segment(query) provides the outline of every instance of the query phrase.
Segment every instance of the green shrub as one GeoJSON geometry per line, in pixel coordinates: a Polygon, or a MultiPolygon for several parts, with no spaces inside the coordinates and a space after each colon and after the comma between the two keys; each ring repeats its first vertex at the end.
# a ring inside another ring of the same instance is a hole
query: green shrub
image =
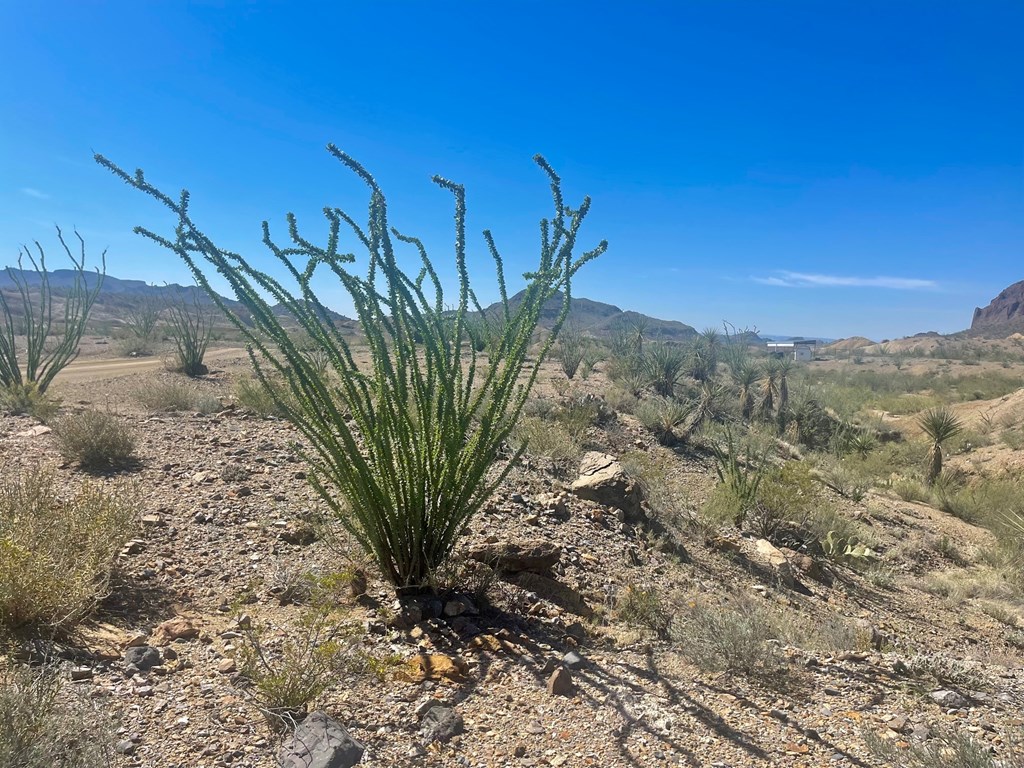
{"type": "Polygon", "coordinates": [[[135,494],[125,486],[110,494],[93,485],[86,485],[64,499],[57,491],[58,480],[53,474],[38,472],[25,476],[4,481],[0,488],[0,625],[9,630],[31,628],[64,631],[89,614],[98,601],[105,596],[109,577],[117,554],[133,533],[136,509],[135,494]]]}
{"type": "Polygon", "coordinates": [[[0,765],[4,768],[106,768],[113,765],[110,727],[84,697],[68,689],[59,668],[50,666],[34,669],[18,666],[0,658],[0,765]]]}
{"type": "Polygon", "coordinates": [[[900,498],[905,501],[912,502],[923,502],[929,500],[929,492],[922,482],[913,478],[899,477],[892,481],[890,486],[894,493],[900,498]]]}
{"type": "Polygon", "coordinates": [[[14,415],[28,414],[44,423],[48,422],[58,413],[60,406],[60,401],[40,392],[36,386],[31,384],[21,385],[15,384],[4,388],[0,386],[0,411],[4,411],[14,415]]]}
{"type": "Polygon", "coordinates": [[[572,279],[581,267],[605,251],[606,243],[576,258],[576,238],[589,209],[589,198],[574,208],[564,204],[559,178],[542,157],[535,158],[549,179],[554,205],[554,217],[541,223],[541,260],[514,304],[508,300],[502,259],[489,231],[483,234],[496,266],[500,317],[485,318],[466,269],[465,196],[464,187],[437,176],[434,181],[454,195],[458,298],[453,309],[446,307],[441,281],[421,242],[390,227],[384,195],[366,169],[332,145],[327,150],[368,185],[371,196],[366,228],[335,207],[324,208],[330,232],[324,248],[301,237],[295,217],[288,214],[290,247],[277,246],[264,223],[264,242],[284,266],[292,289],[254,267],[245,257],[218,249],[190,218],[188,193],[172,199],[148,183],[141,171],[130,175],[100,156],[95,159],[133,187],[161,201],[175,216],[174,233],[168,238],[143,229],[136,230],[180,256],[195,278],[248,343],[257,378],[266,383],[273,372],[284,380],[295,402],[275,399],[305,439],[312,484],[345,527],[376,560],[386,579],[402,592],[424,589],[451,553],[472,518],[511,469],[512,461],[490,473],[494,460],[518,421],[522,406],[570,310],[572,279]],[[349,294],[363,333],[370,364],[360,369],[348,343],[311,287],[320,267],[334,275],[349,294]],[[282,316],[297,326],[330,357],[331,378],[320,375],[284,326],[282,316]],[[494,320],[501,334],[482,367],[470,329],[473,309],[485,323],[494,320]],[[211,287],[201,266],[203,261],[225,280],[249,316],[240,318],[211,287]],[[369,253],[364,277],[349,269],[356,256],[338,250],[343,227],[369,253]],[[561,305],[536,354],[530,354],[541,313],[551,299],[561,305]],[[395,241],[412,245],[422,266],[417,276],[400,269],[395,241]]]}
{"type": "Polygon", "coordinates": [[[675,443],[677,438],[675,430],[684,424],[694,409],[692,404],[681,402],[675,398],[654,397],[641,400],[636,409],[636,415],[643,426],[652,432],[659,442],[664,445],[671,445],[675,443]]]}
{"type": "Polygon", "coordinates": [[[118,417],[110,413],[90,409],[61,417],[54,424],[53,431],[62,457],[67,461],[72,462],[85,469],[96,470],[121,468],[130,465],[135,459],[135,439],[133,430],[118,417]]]}
{"type": "Polygon", "coordinates": [[[669,615],[656,590],[639,587],[635,585],[629,585],[618,597],[615,608],[618,619],[632,625],[644,627],[651,630],[660,635],[666,633],[669,625],[669,615]]]}
{"type": "Polygon", "coordinates": [[[296,635],[272,638],[267,627],[250,627],[243,632],[244,640],[238,651],[238,666],[242,680],[242,690],[266,718],[274,731],[286,730],[304,718],[309,704],[327,690],[341,675],[352,656],[349,640],[353,633],[349,628],[333,623],[325,611],[313,611],[300,620],[296,635]]]}
{"type": "Polygon", "coordinates": [[[197,393],[185,383],[178,381],[158,381],[149,383],[136,391],[135,396],[141,405],[148,410],[162,412],[174,412],[195,410],[198,400],[197,393]]]}
{"type": "Polygon", "coordinates": [[[574,323],[569,323],[562,330],[558,343],[558,352],[557,356],[563,371],[568,379],[574,379],[586,355],[589,345],[589,340],[585,337],[581,328],[574,323]]]}
{"type": "Polygon", "coordinates": [[[264,418],[272,416],[282,417],[286,416],[286,408],[279,406],[279,402],[287,395],[280,384],[268,382],[263,383],[251,377],[243,377],[238,380],[235,387],[235,396],[239,404],[244,408],[264,418]]]}

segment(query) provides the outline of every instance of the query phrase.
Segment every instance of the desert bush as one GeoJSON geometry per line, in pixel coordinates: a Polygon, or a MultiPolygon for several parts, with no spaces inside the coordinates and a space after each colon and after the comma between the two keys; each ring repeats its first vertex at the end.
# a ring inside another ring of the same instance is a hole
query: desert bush
{"type": "Polygon", "coordinates": [[[239,255],[221,251],[198,228],[189,214],[189,195],[174,199],[147,183],[141,170],[130,175],[98,155],[97,160],[134,188],[154,197],[176,216],[175,230],[170,239],[146,230],[136,230],[180,256],[197,281],[248,342],[257,377],[263,383],[274,370],[285,380],[295,402],[278,402],[306,441],[311,483],[359,543],[374,556],[386,579],[401,591],[427,588],[433,572],[448,558],[469,522],[512,468],[511,460],[489,474],[500,449],[517,423],[524,402],[570,310],[572,279],[580,268],[606,250],[606,244],[575,258],[576,237],[589,209],[589,198],[572,209],[563,202],[560,179],[542,157],[535,158],[550,180],[554,217],[541,223],[541,259],[514,307],[507,296],[502,259],[489,231],[483,235],[496,265],[501,336],[489,354],[484,375],[467,323],[473,308],[487,323],[466,270],[464,187],[437,176],[435,181],[455,197],[457,300],[454,309],[446,309],[441,282],[421,242],[390,227],[384,195],[368,171],[332,144],[327,150],[369,186],[369,222],[365,229],[338,208],[324,208],[330,231],[325,248],[302,238],[294,215],[287,216],[292,247],[278,247],[264,223],[264,242],[285,268],[295,292],[239,255]],[[333,273],[350,295],[366,341],[370,375],[356,365],[348,343],[310,286],[321,265],[333,273]],[[278,304],[331,359],[332,379],[321,377],[292,340],[274,306],[278,304]],[[232,311],[212,288],[199,264],[204,261],[219,272],[251,317],[251,325],[232,311]],[[341,228],[346,227],[369,254],[365,278],[348,269],[355,256],[338,251],[341,228]],[[552,328],[543,334],[537,353],[528,358],[543,307],[556,296],[562,304],[552,328]],[[422,267],[413,278],[399,267],[395,240],[414,246],[422,267]]]}
{"type": "Polygon", "coordinates": [[[753,442],[748,439],[743,458],[731,430],[727,430],[725,446],[712,442],[710,446],[715,462],[715,467],[719,482],[701,513],[715,520],[724,522],[727,517],[732,519],[737,527],[741,527],[747,515],[757,502],[759,488],[768,465],[763,453],[755,454],[753,442]]]}
{"type": "Polygon", "coordinates": [[[673,465],[673,454],[667,451],[647,450],[631,450],[620,456],[620,462],[625,472],[638,483],[655,519],[672,528],[680,531],[684,526],[701,522],[697,519],[696,511],[685,486],[679,479],[678,475],[672,473],[673,465]]]}
{"type": "Polygon", "coordinates": [[[159,317],[159,308],[151,302],[144,302],[128,308],[125,313],[124,324],[127,335],[119,344],[119,350],[121,354],[134,357],[151,355],[153,351],[153,342],[159,317]]]}
{"type": "Polygon", "coordinates": [[[96,470],[122,468],[135,461],[135,438],[133,430],[121,419],[112,413],[89,409],[80,412],[66,415],[55,421],[53,431],[59,451],[64,459],[85,469],[96,470]]]}
{"type": "Polygon", "coordinates": [[[609,423],[615,420],[615,413],[602,398],[591,395],[584,395],[570,398],[555,411],[555,416],[566,428],[572,437],[576,440],[582,439],[591,427],[609,423]]]}
{"type": "Polygon", "coordinates": [[[27,414],[46,424],[60,411],[60,400],[43,393],[31,386],[14,386],[7,388],[0,388],[0,410],[15,415],[27,414]]]}
{"type": "Polygon", "coordinates": [[[288,395],[281,384],[269,380],[265,383],[251,377],[242,377],[237,382],[235,388],[235,398],[242,407],[264,418],[272,416],[282,417],[286,416],[286,409],[279,405],[280,400],[288,395]]]}
{"type": "Polygon", "coordinates": [[[339,677],[354,656],[351,646],[353,634],[352,628],[335,623],[326,611],[317,610],[307,613],[299,622],[293,635],[272,637],[269,628],[250,625],[244,632],[237,656],[242,691],[264,716],[273,730],[280,731],[290,728],[305,717],[309,704],[327,690],[339,677]]]}
{"type": "Polygon", "coordinates": [[[663,635],[667,632],[670,618],[668,610],[660,598],[656,590],[629,584],[618,596],[615,606],[616,616],[622,621],[628,624],[647,628],[659,635],[663,635]]]}
{"type": "Polygon", "coordinates": [[[209,313],[201,305],[198,292],[194,292],[191,304],[183,298],[168,305],[169,334],[174,344],[174,369],[190,377],[203,376],[209,371],[203,360],[213,333],[213,320],[209,313]]]}
{"type": "Polygon", "coordinates": [[[943,727],[932,733],[928,741],[921,743],[898,743],[872,732],[865,732],[863,736],[870,753],[885,765],[894,768],[1010,768],[1024,763],[1024,738],[1008,739],[1001,747],[999,753],[993,753],[989,744],[957,728],[952,729],[943,727]]]}
{"type": "Polygon", "coordinates": [[[75,233],[80,245],[80,255],[76,259],[57,226],[58,239],[73,267],[73,281],[63,297],[60,321],[55,325],[55,311],[44,249],[36,242],[37,258],[27,246],[21,250],[16,267],[7,267],[6,272],[15,289],[10,295],[0,289],[0,390],[7,390],[15,400],[44,395],[56,375],[77,357],[86,322],[100,290],[105,272],[105,250],[101,256],[102,271],[98,270],[91,287],[85,271],[85,245],[80,235],[75,233]],[[25,336],[24,364],[18,352],[18,336],[25,336]],[[32,270],[23,269],[26,261],[32,270]]]}
{"type": "Polygon", "coordinates": [[[110,726],[85,698],[72,691],[64,684],[61,670],[54,665],[35,669],[19,666],[5,660],[0,660],[0,768],[104,768],[113,765],[113,755],[109,745],[112,737],[110,726]]]}
{"type": "Polygon", "coordinates": [[[111,494],[89,483],[65,498],[58,493],[56,476],[45,472],[35,472],[22,477],[5,480],[0,488],[0,627],[12,631],[27,628],[60,632],[66,630],[88,614],[105,595],[111,570],[118,552],[133,533],[136,505],[134,492],[124,485],[111,494]]]}
{"type": "Polygon", "coordinates": [[[688,659],[703,670],[713,672],[728,672],[763,678],[778,677],[786,671],[786,662],[776,643],[780,635],[778,618],[764,602],[749,597],[735,597],[719,605],[702,599],[693,600],[673,616],[669,629],[669,636],[688,659]]]}
{"type": "Polygon", "coordinates": [[[135,392],[135,397],[142,406],[150,411],[171,412],[195,410],[198,399],[196,392],[185,383],[178,381],[158,381],[149,383],[135,392]]]}
{"type": "Polygon", "coordinates": [[[929,497],[928,489],[918,479],[903,477],[898,477],[892,481],[890,486],[893,492],[900,498],[905,501],[912,502],[920,502],[927,501],[929,497]]]}

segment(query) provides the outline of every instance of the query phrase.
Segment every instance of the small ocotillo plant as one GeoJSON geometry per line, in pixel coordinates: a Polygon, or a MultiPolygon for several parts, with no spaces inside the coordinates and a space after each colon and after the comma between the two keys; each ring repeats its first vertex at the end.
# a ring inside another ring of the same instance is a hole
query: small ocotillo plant
{"type": "Polygon", "coordinates": [[[43,395],[57,374],[77,357],[86,322],[100,290],[105,272],[105,250],[101,256],[101,266],[91,287],[85,271],[85,243],[76,230],[75,235],[80,245],[80,255],[76,258],[57,226],[58,239],[73,267],[73,281],[63,297],[62,319],[55,326],[53,293],[44,250],[39,242],[35,242],[37,257],[28,246],[21,249],[16,268],[6,267],[6,276],[13,285],[15,295],[8,295],[0,288],[0,387],[14,401],[30,401],[34,395],[43,395]],[[18,336],[25,336],[24,368],[18,352],[18,336]]]}
{"type": "Polygon", "coordinates": [[[433,181],[453,195],[455,203],[455,262],[459,294],[454,309],[446,310],[441,282],[422,242],[389,226],[386,198],[372,176],[350,156],[330,144],[327,150],[366,184],[371,194],[366,226],[336,207],[323,209],[329,228],[326,246],[315,245],[301,234],[295,215],[287,214],[291,245],[283,248],[272,239],[268,223],[263,224],[264,242],[286,271],[292,290],[239,255],[220,249],[192,220],[187,190],[174,199],[147,182],[141,169],[131,175],[100,155],[96,160],[131,186],[157,199],[176,216],[174,234],[168,238],[138,227],[136,231],[180,256],[200,285],[247,341],[255,373],[309,444],[305,454],[311,483],[340,520],[377,562],[383,574],[400,592],[415,592],[430,585],[433,573],[449,556],[468,523],[510,469],[518,451],[494,473],[488,473],[517,420],[529,392],[570,308],[572,279],[580,268],[606,250],[607,243],[574,257],[577,235],[591,204],[588,197],[575,209],[564,204],[559,177],[540,155],[534,159],[548,176],[554,203],[554,217],[541,221],[541,256],[536,270],[525,275],[527,285],[515,310],[508,301],[502,258],[488,230],[483,235],[496,266],[501,332],[480,365],[469,332],[469,314],[485,316],[470,282],[466,260],[464,187],[439,176],[433,181]],[[317,269],[330,271],[348,292],[365,336],[369,365],[359,368],[347,341],[311,287],[317,269]],[[287,331],[270,303],[279,303],[330,357],[331,378],[320,374],[287,331]],[[561,292],[561,313],[528,363],[527,355],[544,303],[561,292]],[[214,267],[252,317],[252,326],[245,322],[212,290],[202,263],[214,267]],[[363,276],[351,270],[355,255],[340,250],[343,227],[368,255],[363,276]],[[413,246],[422,265],[415,277],[402,270],[395,249],[396,241],[413,246]],[[284,398],[271,384],[271,377],[285,381],[290,397],[284,398]]]}
{"type": "Polygon", "coordinates": [[[213,327],[212,319],[200,304],[198,294],[194,293],[191,304],[184,298],[171,302],[168,306],[168,314],[170,335],[175,345],[176,368],[189,377],[202,376],[208,372],[204,359],[212,333],[213,327]]]}

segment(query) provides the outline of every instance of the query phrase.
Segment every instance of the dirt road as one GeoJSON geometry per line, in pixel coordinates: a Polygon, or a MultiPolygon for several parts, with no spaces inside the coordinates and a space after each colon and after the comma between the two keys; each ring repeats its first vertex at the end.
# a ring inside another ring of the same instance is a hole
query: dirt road
{"type": "MultiPolygon", "coordinates": [[[[131,359],[116,358],[101,360],[92,359],[75,361],[58,374],[55,383],[66,382],[76,382],[107,379],[133,373],[162,368],[164,364],[164,358],[160,356],[131,359]]],[[[240,348],[209,349],[205,357],[209,360],[235,355],[244,356],[245,350],[240,348]]]]}

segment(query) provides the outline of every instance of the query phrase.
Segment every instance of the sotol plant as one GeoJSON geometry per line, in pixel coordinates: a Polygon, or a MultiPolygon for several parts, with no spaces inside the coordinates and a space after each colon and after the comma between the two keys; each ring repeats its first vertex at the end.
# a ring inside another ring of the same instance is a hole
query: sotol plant
{"type": "Polygon", "coordinates": [[[95,159],[133,187],[153,197],[171,210],[178,222],[171,238],[138,227],[136,231],[180,256],[199,283],[248,342],[256,377],[270,388],[271,376],[287,382],[288,399],[269,389],[281,409],[306,439],[311,482],[339,519],[376,560],[386,578],[401,591],[422,590],[450,554],[469,521],[511,468],[512,460],[488,473],[512,428],[570,307],[572,278],[582,266],[606,250],[606,242],[574,258],[577,235],[590,206],[588,197],[575,209],[564,204],[559,177],[541,156],[534,158],[549,178],[554,204],[554,218],[541,221],[541,254],[538,269],[525,275],[528,284],[516,309],[508,303],[502,259],[489,232],[483,234],[496,266],[501,310],[497,319],[501,329],[483,366],[471,341],[468,316],[474,310],[484,316],[467,274],[464,187],[441,177],[433,180],[455,198],[455,260],[459,295],[454,309],[446,311],[441,281],[421,242],[389,227],[386,199],[372,176],[351,157],[330,144],[327,151],[367,184],[370,191],[369,220],[364,228],[340,208],[324,208],[330,234],[324,247],[303,238],[294,214],[287,215],[292,246],[278,246],[264,221],[262,239],[289,275],[292,290],[239,255],[221,249],[192,221],[187,190],[175,200],[147,182],[141,169],[130,175],[100,155],[95,159]],[[332,272],[349,294],[366,338],[369,365],[358,366],[347,341],[310,285],[318,270],[332,272]],[[292,339],[272,309],[279,302],[330,358],[330,377],[321,374],[292,339]],[[543,305],[559,291],[562,295],[561,313],[536,354],[526,359],[543,305]],[[252,317],[252,326],[244,322],[215,294],[201,265],[204,261],[218,272],[252,317]],[[356,256],[340,251],[342,228],[349,229],[369,256],[363,276],[349,270],[356,256]],[[402,270],[395,252],[395,240],[414,246],[422,265],[416,278],[402,270]]]}

